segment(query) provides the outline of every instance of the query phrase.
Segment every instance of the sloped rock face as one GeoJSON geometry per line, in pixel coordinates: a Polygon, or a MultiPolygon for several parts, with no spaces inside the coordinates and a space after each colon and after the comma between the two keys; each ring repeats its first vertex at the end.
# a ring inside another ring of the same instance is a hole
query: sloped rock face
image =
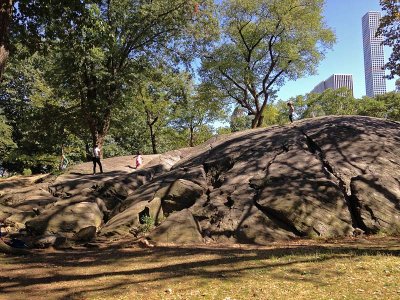
{"type": "MultiPolygon", "coordinates": [[[[200,146],[171,152],[158,156],[149,165],[130,173],[112,172],[94,177],[59,179],[49,187],[48,201],[42,203],[40,216],[33,216],[15,202],[0,201],[5,208],[0,216],[22,220],[25,215],[33,218],[25,223],[27,228],[33,228],[32,224],[38,224],[36,230],[39,234],[46,233],[60,234],[86,232],[85,228],[91,228],[86,239],[90,240],[98,230],[103,237],[130,236],[134,238],[146,235],[155,242],[182,243],[199,243],[203,242],[268,244],[272,241],[317,236],[324,237],[345,236],[361,231],[372,234],[382,231],[389,233],[400,233],[400,123],[366,117],[339,116],[302,120],[288,126],[276,126],[219,136],[200,146]],[[83,204],[91,206],[84,211],[96,211],[93,221],[80,223],[82,219],[87,219],[82,210],[75,213],[74,227],[60,221],[49,230],[48,226],[55,210],[73,209],[83,204]]],[[[12,199],[19,199],[15,194],[12,199]]]]}
{"type": "Polygon", "coordinates": [[[168,216],[164,222],[150,233],[149,238],[153,241],[161,243],[188,244],[194,244],[203,243],[203,238],[199,226],[197,222],[194,218],[191,212],[187,208],[179,211],[175,212],[168,216]]]}
{"type": "Polygon", "coordinates": [[[359,212],[358,221],[361,227],[370,232],[374,233],[383,230],[392,233],[400,234],[400,200],[399,181],[386,174],[379,178],[370,174],[368,175],[362,175],[352,178],[350,187],[357,211],[359,212]]]}
{"type": "Polygon", "coordinates": [[[178,211],[191,207],[196,201],[203,193],[203,188],[195,183],[191,181],[183,179],[178,179],[172,183],[160,189],[156,192],[155,196],[161,198],[162,204],[163,212],[167,215],[173,212],[178,211]]]}
{"type": "Polygon", "coordinates": [[[399,159],[400,143],[398,123],[363,117],[327,117],[299,122],[294,126],[259,129],[233,135],[231,139],[214,144],[209,150],[177,164],[173,168],[188,168],[201,165],[205,168],[207,180],[207,197],[200,197],[190,209],[198,220],[203,233],[216,241],[252,242],[264,244],[272,240],[309,236],[320,236],[325,237],[350,235],[356,227],[368,233],[374,233],[381,230],[391,232],[398,230],[399,208],[399,159]],[[376,184],[362,179],[369,176],[380,179],[376,184]]]}
{"type": "Polygon", "coordinates": [[[92,226],[99,228],[102,222],[103,215],[96,203],[84,202],[80,202],[69,205],[61,206],[55,206],[47,210],[41,215],[26,222],[25,224],[28,231],[38,235],[46,233],[56,234],[57,233],[78,233],[81,229],[92,226]]]}
{"type": "Polygon", "coordinates": [[[143,217],[148,217],[153,220],[154,224],[158,224],[159,220],[163,218],[163,214],[161,206],[161,198],[155,198],[149,201],[139,200],[133,203],[123,211],[117,214],[109,220],[105,226],[101,230],[100,234],[104,236],[124,236],[131,235],[138,236],[141,232],[140,226],[145,222],[143,217]]]}

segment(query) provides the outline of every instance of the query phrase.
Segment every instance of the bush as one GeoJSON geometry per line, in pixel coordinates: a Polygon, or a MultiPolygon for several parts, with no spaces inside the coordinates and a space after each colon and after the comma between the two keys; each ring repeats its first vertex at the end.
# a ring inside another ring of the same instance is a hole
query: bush
{"type": "Polygon", "coordinates": [[[32,173],[31,169],[27,168],[24,168],[22,173],[24,176],[28,176],[32,175],[32,173]]]}
{"type": "Polygon", "coordinates": [[[148,215],[143,215],[141,218],[141,232],[145,233],[150,231],[155,225],[155,219],[152,217],[148,215]]]}
{"type": "Polygon", "coordinates": [[[17,150],[10,153],[3,161],[3,167],[7,170],[11,172],[23,173],[25,169],[30,169],[32,174],[44,173],[48,173],[54,170],[58,169],[60,160],[59,156],[47,154],[27,155],[17,150]]]}

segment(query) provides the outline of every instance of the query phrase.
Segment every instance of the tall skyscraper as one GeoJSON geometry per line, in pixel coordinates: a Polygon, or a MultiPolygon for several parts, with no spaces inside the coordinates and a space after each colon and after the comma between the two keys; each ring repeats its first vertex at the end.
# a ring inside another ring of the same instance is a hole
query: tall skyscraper
{"type": "Polygon", "coordinates": [[[365,14],[362,18],[363,45],[364,53],[365,85],[366,83],[366,96],[373,97],[376,95],[386,93],[386,86],[384,66],[384,49],[382,44],[383,38],[382,36],[375,36],[379,25],[381,16],[380,12],[372,11],[365,14]]]}
{"type": "Polygon", "coordinates": [[[335,90],[336,89],[340,89],[338,88],[344,87],[348,88],[350,90],[352,95],[353,95],[353,79],[351,74],[334,74],[324,81],[320,82],[317,86],[315,86],[311,93],[321,93],[325,90],[330,88],[335,90]]]}

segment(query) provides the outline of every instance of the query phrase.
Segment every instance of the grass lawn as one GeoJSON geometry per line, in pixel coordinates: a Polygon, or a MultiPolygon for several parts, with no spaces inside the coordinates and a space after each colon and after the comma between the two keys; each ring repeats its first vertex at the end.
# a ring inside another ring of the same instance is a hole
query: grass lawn
{"type": "Polygon", "coordinates": [[[381,237],[323,241],[313,240],[303,240],[287,243],[274,243],[267,247],[261,247],[237,245],[232,247],[216,246],[179,247],[167,246],[144,249],[127,245],[116,245],[94,250],[79,249],[59,251],[54,250],[38,251],[32,255],[19,257],[0,254],[0,299],[147,299],[289,299],[400,299],[400,238],[381,237]]]}

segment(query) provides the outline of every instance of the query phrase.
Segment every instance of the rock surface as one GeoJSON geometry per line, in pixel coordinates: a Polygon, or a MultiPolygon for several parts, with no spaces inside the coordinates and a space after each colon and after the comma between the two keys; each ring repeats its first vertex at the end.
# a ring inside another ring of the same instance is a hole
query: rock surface
{"type": "Polygon", "coordinates": [[[194,218],[191,212],[187,209],[182,209],[184,210],[177,211],[168,216],[162,224],[153,230],[149,235],[150,240],[160,243],[189,244],[197,244],[203,242],[203,238],[201,233],[200,228],[197,222],[194,218]]]}
{"type": "Polygon", "coordinates": [[[356,116],[336,116],[302,120],[287,126],[275,126],[219,136],[197,147],[182,149],[155,156],[143,156],[145,164],[139,170],[133,169],[133,157],[114,158],[104,161],[104,174],[89,175],[91,164],[79,165],[55,179],[31,180],[30,184],[20,178],[13,188],[10,179],[0,182],[0,218],[14,220],[16,233],[25,226],[31,234],[55,234],[77,240],[87,241],[100,236],[115,239],[119,237],[147,238],[157,243],[244,243],[267,244],[273,241],[309,237],[327,237],[353,235],[359,232],[370,234],[381,232],[400,234],[400,124],[379,119],[356,116]]]}
{"type": "Polygon", "coordinates": [[[54,206],[35,218],[31,219],[25,223],[27,230],[33,234],[38,234],[38,235],[46,233],[52,234],[63,233],[76,233],[86,227],[93,226],[99,229],[102,222],[103,215],[101,212],[97,204],[89,202],[80,202],[64,205],[54,206]]]}

